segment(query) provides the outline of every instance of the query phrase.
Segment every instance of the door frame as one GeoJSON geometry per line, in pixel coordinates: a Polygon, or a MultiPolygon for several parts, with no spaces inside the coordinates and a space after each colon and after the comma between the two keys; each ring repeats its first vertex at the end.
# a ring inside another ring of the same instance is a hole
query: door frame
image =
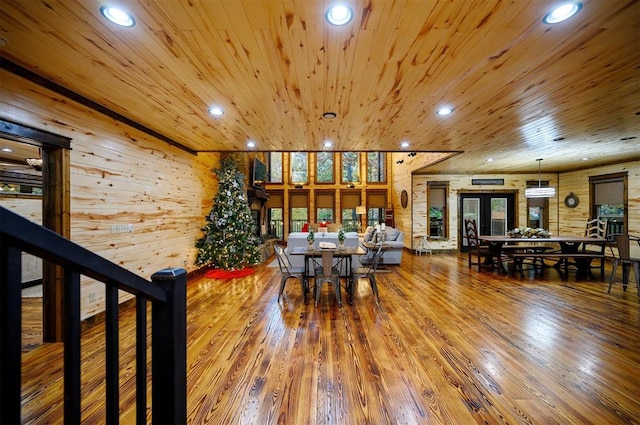
{"type": "MultiPolygon", "coordinates": [[[[496,189],[494,190],[462,190],[458,191],[458,231],[459,241],[458,246],[459,252],[467,252],[466,246],[464,244],[465,235],[464,226],[464,218],[462,212],[463,197],[470,196],[486,196],[513,195],[513,223],[510,225],[513,226],[517,223],[519,215],[519,191],[516,189],[506,189],[502,190],[496,189]]],[[[507,227],[509,227],[509,217],[507,217],[507,227]]],[[[480,236],[480,226],[478,231],[480,236]]]]}
{"type": "MultiPolygon", "coordinates": [[[[43,166],[42,171],[42,220],[43,226],[70,240],[70,138],[12,122],[0,119],[0,133],[4,138],[17,142],[33,145],[42,149],[43,166]]],[[[63,299],[64,276],[62,268],[43,260],[43,342],[60,342],[64,340],[63,299]]]]}

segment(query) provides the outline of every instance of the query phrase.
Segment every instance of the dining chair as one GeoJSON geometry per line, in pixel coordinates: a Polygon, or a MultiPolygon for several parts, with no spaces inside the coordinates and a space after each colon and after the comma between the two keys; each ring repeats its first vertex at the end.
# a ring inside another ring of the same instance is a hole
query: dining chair
{"type": "MultiPolygon", "coordinates": [[[[631,257],[631,237],[627,234],[618,234],[614,236],[617,249],[617,256],[612,248],[614,255],[614,260],[608,291],[606,292],[610,293],[613,284],[616,276],[616,272],[618,264],[621,264],[623,268],[623,278],[622,282],[623,286],[623,290],[626,290],[628,283],[630,270],[630,266],[633,266],[638,290],[638,295],[640,298],[640,258],[635,258],[631,257]]],[[[640,248],[640,238],[633,238],[633,240],[637,242],[640,248]]]]}
{"type": "Polygon", "coordinates": [[[475,219],[465,219],[464,222],[465,233],[468,249],[468,263],[470,268],[474,265],[478,265],[478,271],[481,271],[481,266],[489,266],[493,267],[492,255],[488,245],[481,245],[475,219]],[[474,256],[476,257],[476,262],[472,261],[474,256]],[[481,261],[485,257],[485,262],[481,261]]]}
{"type": "Polygon", "coordinates": [[[376,272],[384,252],[384,248],[381,244],[374,252],[373,256],[370,259],[366,257],[359,259],[360,265],[352,268],[348,291],[350,295],[349,303],[353,304],[353,298],[357,288],[357,283],[359,279],[367,279],[375,296],[379,304],[380,298],[376,280],[376,272]]]}
{"type": "Polygon", "coordinates": [[[335,265],[333,264],[334,254],[332,250],[327,249],[322,251],[321,262],[320,264],[317,263],[314,256],[314,267],[315,273],[314,277],[315,283],[314,291],[315,295],[315,305],[317,308],[323,284],[328,282],[333,284],[337,301],[339,306],[342,307],[340,280],[340,270],[341,264],[335,265]]]}
{"type": "MultiPolygon", "coordinates": [[[[596,218],[591,220],[587,220],[585,230],[585,237],[602,238],[607,238],[608,220],[603,220],[596,218]]],[[[594,244],[584,243],[582,246],[582,253],[591,253],[604,255],[606,248],[606,244],[594,244]]],[[[593,265],[592,263],[598,260],[588,260],[588,264],[586,266],[587,271],[594,268],[599,268],[601,279],[604,279],[604,270],[606,259],[603,257],[598,259],[600,264],[593,265]]]]}
{"type": "Polygon", "coordinates": [[[281,245],[275,245],[274,249],[281,274],[281,280],[278,301],[279,301],[284,291],[285,283],[292,278],[297,279],[300,281],[303,297],[306,305],[306,294],[308,291],[307,280],[305,276],[305,271],[303,267],[292,267],[289,259],[281,245]]]}

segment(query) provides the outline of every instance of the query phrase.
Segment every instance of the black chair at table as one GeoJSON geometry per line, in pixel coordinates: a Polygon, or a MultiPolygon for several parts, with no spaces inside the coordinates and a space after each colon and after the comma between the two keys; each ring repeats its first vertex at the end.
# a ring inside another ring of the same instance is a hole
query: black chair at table
{"type": "Polygon", "coordinates": [[[481,245],[475,219],[465,219],[464,222],[465,233],[468,249],[468,263],[470,268],[474,265],[478,265],[478,271],[481,271],[481,267],[485,266],[493,268],[493,255],[490,250],[488,245],[481,245]],[[474,256],[476,257],[476,262],[472,261],[474,256]],[[482,261],[483,257],[486,261],[482,261]]]}
{"type": "MultiPolygon", "coordinates": [[[[617,248],[617,255],[611,250],[614,255],[614,260],[608,291],[606,292],[610,293],[613,284],[616,276],[616,272],[618,264],[621,264],[623,268],[623,290],[626,290],[628,284],[630,271],[630,266],[633,266],[638,290],[638,295],[640,298],[640,258],[635,258],[631,257],[630,241],[632,240],[631,236],[627,234],[621,235],[619,234],[614,236],[617,248]]],[[[640,248],[640,238],[633,237],[634,241],[638,242],[640,248]]]]}
{"type": "Polygon", "coordinates": [[[308,284],[305,275],[305,271],[303,267],[292,267],[288,257],[280,245],[275,245],[274,249],[281,274],[282,275],[278,299],[279,301],[284,291],[286,281],[291,278],[297,279],[300,281],[303,297],[306,305],[306,294],[308,291],[308,284]]]}
{"type": "Polygon", "coordinates": [[[317,307],[319,300],[323,283],[329,282],[333,284],[339,307],[342,307],[340,279],[340,272],[341,262],[334,266],[334,254],[332,250],[323,250],[320,264],[317,263],[315,257],[313,258],[314,262],[315,280],[315,286],[314,290],[315,296],[315,306],[317,307]]]}
{"type": "Polygon", "coordinates": [[[369,251],[372,252],[372,256],[368,256],[359,259],[360,265],[352,268],[351,276],[349,283],[348,291],[350,295],[350,304],[353,304],[353,300],[357,285],[358,279],[367,279],[378,302],[380,301],[380,298],[376,280],[376,272],[384,251],[383,245],[379,245],[375,250],[373,249],[369,251]]]}

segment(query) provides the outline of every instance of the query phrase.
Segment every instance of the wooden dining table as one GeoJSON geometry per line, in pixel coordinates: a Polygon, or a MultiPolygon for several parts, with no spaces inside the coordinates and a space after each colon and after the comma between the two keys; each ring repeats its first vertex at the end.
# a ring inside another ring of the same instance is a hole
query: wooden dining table
{"type": "MultiPolygon", "coordinates": [[[[305,259],[304,264],[304,274],[306,280],[313,277],[310,272],[313,267],[314,258],[321,258],[324,251],[332,251],[334,258],[337,258],[337,265],[341,271],[341,277],[345,278],[347,283],[345,287],[349,295],[351,301],[353,297],[353,292],[352,287],[349,283],[351,279],[352,271],[352,257],[355,255],[360,256],[368,253],[359,246],[355,247],[341,247],[337,246],[334,248],[320,248],[319,246],[313,245],[310,250],[308,247],[293,247],[289,253],[291,255],[304,255],[305,259]]],[[[305,300],[309,289],[307,286],[305,294],[305,300]]]]}
{"type": "Polygon", "coordinates": [[[546,252],[536,252],[519,254],[509,253],[512,256],[523,256],[528,255],[533,258],[558,258],[555,268],[564,265],[565,277],[570,258],[574,258],[579,273],[590,273],[589,263],[590,259],[598,258],[598,254],[587,254],[579,252],[579,248],[583,244],[605,245],[608,241],[606,238],[602,238],[568,235],[553,235],[547,238],[524,238],[505,236],[479,236],[479,240],[487,244],[491,255],[497,263],[500,271],[506,273],[506,268],[502,261],[502,256],[506,252],[505,245],[518,244],[518,246],[522,245],[523,250],[529,246],[533,247],[552,244],[557,244],[560,251],[546,252]]]}

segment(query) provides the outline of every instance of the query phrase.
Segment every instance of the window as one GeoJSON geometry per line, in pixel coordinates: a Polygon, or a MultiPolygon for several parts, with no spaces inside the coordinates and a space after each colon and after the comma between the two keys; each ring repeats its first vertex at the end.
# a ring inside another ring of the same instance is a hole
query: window
{"type": "Polygon", "coordinates": [[[268,181],[272,183],[283,183],[283,164],[282,162],[283,156],[282,152],[273,152],[268,154],[268,167],[269,165],[268,181]]]}
{"type": "Polygon", "coordinates": [[[342,155],[342,183],[357,183],[360,181],[359,174],[359,153],[355,152],[343,152],[342,155]]]}
{"type": "Polygon", "coordinates": [[[334,214],[335,192],[333,191],[315,191],[316,197],[315,201],[316,211],[316,222],[335,222],[334,214]]]}
{"type": "Polygon", "coordinates": [[[382,191],[367,191],[367,226],[374,226],[379,223],[385,223],[386,199],[386,192],[382,191]]]}
{"type": "Polygon", "coordinates": [[[334,154],[331,152],[320,152],[316,154],[316,175],[315,177],[316,183],[332,183],[335,181],[334,174],[334,154]]]}
{"type": "Polygon", "coordinates": [[[267,230],[268,235],[282,240],[284,236],[284,198],[282,192],[269,191],[269,199],[265,205],[267,214],[268,232],[267,230]]]}
{"type": "Polygon", "coordinates": [[[341,190],[341,211],[342,225],[345,232],[361,232],[362,230],[361,217],[357,215],[356,208],[361,205],[361,195],[359,190],[341,190]]]}
{"type": "Polygon", "coordinates": [[[290,194],[290,214],[291,218],[290,229],[291,232],[300,232],[305,223],[310,222],[309,213],[309,194],[305,191],[301,191],[303,192],[290,194]]]}
{"type": "Polygon", "coordinates": [[[542,228],[548,230],[549,228],[549,220],[548,215],[546,212],[548,209],[548,198],[527,198],[527,206],[528,210],[527,221],[527,226],[533,228],[542,228]]]}
{"type": "Polygon", "coordinates": [[[371,153],[367,153],[367,183],[382,183],[386,182],[386,167],[385,163],[386,153],[375,152],[371,153]]]}
{"type": "Polygon", "coordinates": [[[589,178],[590,184],[590,197],[591,201],[590,210],[590,218],[598,218],[608,221],[607,229],[607,233],[611,239],[614,234],[623,234],[627,233],[628,226],[627,221],[627,172],[598,176],[593,176],[589,178]]]}
{"type": "Polygon", "coordinates": [[[429,236],[433,239],[442,239],[447,237],[447,204],[448,184],[445,182],[428,182],[427,187],[428,213],[429,211],[429,236]]]}
{"type": "Polygon", "coordinates": [[[304,152],[293,152],[290,154],[291,162],[291,183],[309,183],[308,174],[308,153],[304,152]]]}
{"type": "MultiPolygon", "coordinates": [[[[526,198],[527,202],[527,226],[533,228],[541,228],[549,230],[549,219],[548,214],[549,198],[526,198]]],[[[530,180],[525,183],[527,188],[540,186],[545,187],[549,187],[549,181],[530,180]]]]}

